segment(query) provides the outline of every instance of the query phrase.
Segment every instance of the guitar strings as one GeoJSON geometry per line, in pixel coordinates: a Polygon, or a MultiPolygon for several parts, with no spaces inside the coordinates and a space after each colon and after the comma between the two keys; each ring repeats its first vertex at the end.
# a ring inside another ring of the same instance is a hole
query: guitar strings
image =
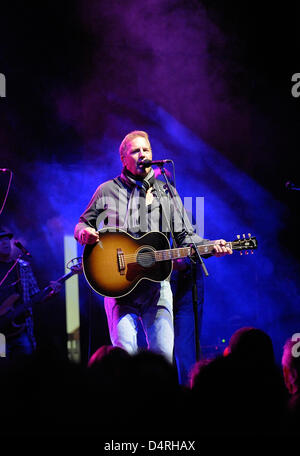
{"type": "MultiPolygon", "coordinates": [[[[136,263],[137,258],[138,254],[142,259],[147,257],[152,250],[149,252],[130,254],[125,254],[124,257],[127,263],[136,263]]],[[[190,247],[182,247],[178,249],[157,250],[153,252],[155,255],[161,253],[171,251],[178,251],[187,249],[190,247]]],[[[231,248],[233,248],[234,247],[233,242],[229,242],[225,244],[231,248]]],[[[214,243],[210,243],[203,245],[203,247],[209,247],[214,246],[214,243]]],[[[169,258],[161,260],[164,261],[170,260],[173,258],[169,258]]],[[[180,256],[176,258],[183,258],[180,256]]],[[[143,247],[141,248],[146,248],[147,246],[143,247]]],[[[199,246],[202,247],[202,245],[199,246]]]]}
{"type": "MultiPolygon", "coordinates": [[[[138,255],[142,258],[146,258],[149,254],[149,253],[153,252],[152,250],[149,252],[129,254],[124,254],[124,259],[125,259],[127,263],[135,262],[137,261],[130,261],[132,260],[136,260],[138,255]]],[[[182,251],[189,248],[190,247],[182,247],[178,249],[176,249],[158,250],[154,251],[154,253],[155,255],[161,253],[170,251],[177,251],[182,249],[182,251]]],[[[214,245],[214,243],[208,243],[210,244],[205,244],[205,247],[209,247],[214,245]]],[[[170,260],[173,258],[169,258],[165,260],[170,260]]],[[[225,244],[228,245],[232,243],[230,243],[225,244]]],[[[147,247],[146,245],[145,247],[141,247],[143,248],[147,247]]],[[[181,258],[181,256],[177,257],[180,258],[181,258]]]]}
{"type": "MultiPolygon", "coordinates": [[[[184,250],[189,248],[188,246],[186,247],[182,247],[178,249],[174,249],[158,250],[154,250],[156,251],[151,250],[147,252],[141,253],[140,254],[140,256],[147,256],[149,253],[154,252],[155,254],[160,253],[171,251],[184,250]]],[[[125,253],[124,258],[135,257],[139,254],[139,252],[132,254],[126,254],[125,253]]],[[[205,244],[205,247],[209,247],[214,245],[213,243],[211,244],[205,244]]],[[[230,243],[226,244],[229,246],[230,243]]],[[[145,247],[141,247],[143,248],[147,247],[146,245],[145,247]]],[[[202,248],[202,245],[201,246],[202,248]]]]}

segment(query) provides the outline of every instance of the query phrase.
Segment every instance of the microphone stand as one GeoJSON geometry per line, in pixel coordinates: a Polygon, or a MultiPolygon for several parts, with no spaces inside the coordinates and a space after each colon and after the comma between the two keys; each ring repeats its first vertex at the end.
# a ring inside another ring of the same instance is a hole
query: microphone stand
{"type": "Polygon", "coordinates": [[[285,184],[286,189],[292,191],[290,190],[295,191],[300,191],[300,188],[298,187],[296,187],[296,186],[293,182],[289,181],[285,184]]]}
{"type": "MultiPolygon", "coordinates": [[[[194,323],[195,335],[195,345],[196,361],[200,361],[200,352],[201,354],[200,345],[199,319],[198,316],[198,295],[196,275],[197,271],[196,265],[196,261],[190,257],[191,261],[192,290],[193,304],[194,323]]],[[[175,208],[177,212],[181,217],[182,223],[187,233],[188,229],[183,215],[178,207],[174,193],[171,188],[170,183],[167,176],[164,168],[164,164],[160,164],[159,167],[166,183],[167,188],[172,199],[173,199],[175,208]]],[[[190,236],[191,241],[191,245],[194,250],[206,277],[209,275],[206,267],[200,254],[194,241],[190,236]]],[[[202,316],[202,309],[201,314],[202,316]]]]}

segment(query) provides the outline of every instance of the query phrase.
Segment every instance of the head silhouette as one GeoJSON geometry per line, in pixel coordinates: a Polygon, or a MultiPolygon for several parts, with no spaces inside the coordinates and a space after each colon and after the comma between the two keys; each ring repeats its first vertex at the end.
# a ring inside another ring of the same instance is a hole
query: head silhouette
{"type": "Polygon", "coordinates": [[[237,359],[248,364],[263,365],[273,365],[275,361],[272,341],[269,335],[262,330],[252,327],[242,327],[233,334],[230,339],[226,354],[230,353],[237,359]]]}

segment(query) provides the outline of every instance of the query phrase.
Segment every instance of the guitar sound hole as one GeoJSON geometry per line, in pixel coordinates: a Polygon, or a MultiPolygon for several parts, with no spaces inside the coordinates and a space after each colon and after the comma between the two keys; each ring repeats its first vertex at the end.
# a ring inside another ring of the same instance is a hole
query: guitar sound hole
{"type": "Polygon", "coordinates": [[[144,248],[140,250],[137,255],[137,263],[141,266],[145,268],[147,268],[153,266],[155,262],[155,255],[154,251],[150,250],[146,248],[144,248]]]}

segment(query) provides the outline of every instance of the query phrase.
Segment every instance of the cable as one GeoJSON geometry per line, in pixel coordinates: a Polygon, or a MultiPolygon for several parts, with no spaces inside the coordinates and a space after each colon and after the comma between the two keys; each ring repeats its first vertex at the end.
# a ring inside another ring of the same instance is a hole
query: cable
{"type": "Polygon", "coordinates": [[[12,266],[7,272],[3,278],[2,279],[0,283],[0,288],[8,276],[16,266],[21,256],[21,254],[15,261],[12,266]]]}
{"type": "Polygon", "coordinates": [[[171,160],[173,169],[173,181],[174,185],[173,185],[176,190],[176,184],[175,169],[175,165],[173,160],[171,160]]]}
{"type": "Polygon", "coordinates": [[[7,198],[9,193],[10,188],[13,174],[11,170],[4,168],[0,170],[4,172],[8,171],[10,174],[10,176],[6,192],[3,203],[0,210],[0,215],[1,215],[3,210],[6,203],[7,198]]]}

